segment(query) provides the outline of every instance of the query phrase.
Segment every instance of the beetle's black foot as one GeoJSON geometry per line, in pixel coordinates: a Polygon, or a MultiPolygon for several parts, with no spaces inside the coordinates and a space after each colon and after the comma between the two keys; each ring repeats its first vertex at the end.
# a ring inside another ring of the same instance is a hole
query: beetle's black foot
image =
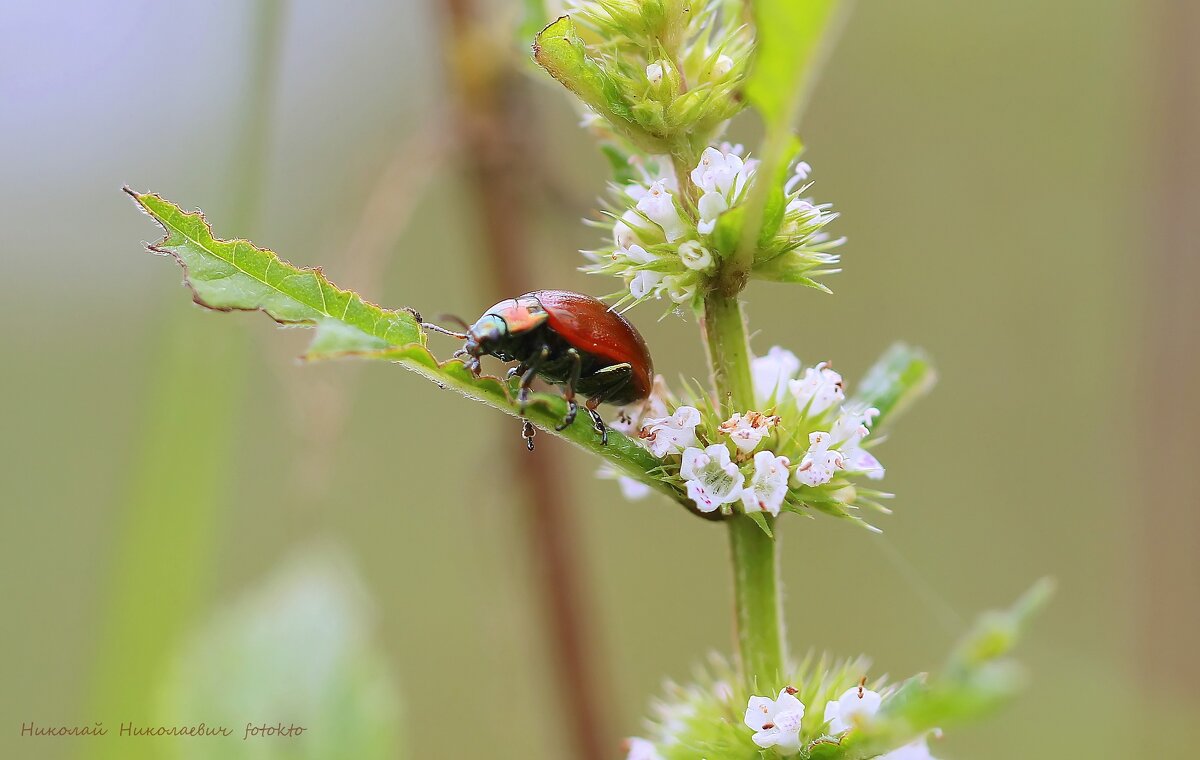
{"type": "Polygon", "coordinates": [[[607,445],[607,427],[598,412],[588,407],[587,412],[591,419],[595,430],[601,435],[602,445],[607,445]]]}
{"type": "Polygon", "coordinates": [[[414,317],[415,321],[419,323],[423,323],[424,321],[421,314],[415,309],[411,307],[402,307],[401,311],[402,310],[408,313],[414,317]]]}
{"type": "Polygon", "coordinates": [[[561,431],[571,426],[574,422],[576,418],[578,410],[578,403],[573,399],[568,402],[568,410],[561,423],[556,428],[557,431],[561,431]]]}
{"type": "Polygon", "coordinates": [[[536,430],[532,424],[528,420],[524,420],[522,428],[522,436],[525,440],[527,450],[532,452],[534,449],[534,437],[536,430]]]}

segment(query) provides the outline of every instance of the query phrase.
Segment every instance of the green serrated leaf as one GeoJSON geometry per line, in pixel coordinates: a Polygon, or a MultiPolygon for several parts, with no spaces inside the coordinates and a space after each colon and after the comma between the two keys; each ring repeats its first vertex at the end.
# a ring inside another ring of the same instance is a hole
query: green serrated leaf
{"type": "MultiPolygon", "coordinates": [[[[185,270],[185,280],[197,304],[221,311],[262,311],[280,323],[318,328],[305,359],[364,358],[394,361],[440,385],[517,417],[520,413],[512,393],[498,378],[485,375],[476,378],[459,360],[440,362],[425,348],[425,335],[413,314],[405,310],[389,310],[369,303],[356,294],[332,285],[319,270],[295,267],[269,250],[258,248],[247,241],[216,239],[201,212],[186,212],[157,195],[125,190],[165,230],[165,238],[149,249],[175,258],[185,270]]],[[[557,395],[535,394],[524,414],[532,423],[602,457],[620,473],[635,478],[690,509],[692,504],[674,487],[654,475],[662,462],[632,439],[612,429],[604,446],[584,415],[561,432],[554,429],[566,413],[566,402],[557,395]]]]}

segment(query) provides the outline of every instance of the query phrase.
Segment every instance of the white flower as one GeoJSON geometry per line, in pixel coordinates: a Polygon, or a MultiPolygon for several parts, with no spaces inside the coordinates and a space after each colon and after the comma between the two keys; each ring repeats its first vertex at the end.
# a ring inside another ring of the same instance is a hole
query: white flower
{"type": "Polygon", "coordinates": [[[729,208],[728,203],[723,195],[716,191],[711,191],[704,194],[698,201],[698,211],[700,215],[700,220],[697,224],[697,229],[700,234],[710,234],[714,228],[718,216],[729,208]]]}
{"type": "Polygon", "coordinates": [[[678,252],[681,260],[687,268],[694,271],[703,272],[711,268],[714,260],[710,251],[695,241],[686,241],[679,246],[678,252]]]}
{"type": "Polygon", "coordinates": [[[634,738],[627,739],[628,753],[625,760],[662,760],[654,745],[650,741],[640,738],[634,738]]]}
{"type": "Polygon", "coordinates": [[[734,63],[733,59],[729,55],[720,54],[712,67],[712,78],[717,79],[722,78],[731,71],[734,63]]]}
{"type": "Polygon", "coordinates": [[[774,516],[778,516],[784,499],[786,495],[790,461],[784,456],[776,457],[771,451],[759,451],[754,458],[755,472],[749,484],[742,489],[742,501],[746,512],[763,511],[768,512],[774,516]]]}
{"type": "MultiPolygon", "coordinates": [[[[663,277],[662,273],[648,269],[632,269],[629,287],[631,295],[636,299],[640,299],[652,293],[663,277]]],[[[636,244],[629,247],[624,253],[629,260],[636,264],[649,264],[656,261],[657,257],[647,251],[641,246],[636,244]]]]}
{"type": "Polygon", "coordinates": [[[929,751],[926,738],[922,738],[909,744],[878,757],[877,760],[936,760],[929,751]]]}
{"type": "Polygon", "coordinates": [[[824,713],[824,720],[829,723],[830,733],[838,734],[853,728],[859,723],[874,716],[878,712],[882,699],[881,695],[874,691],[861,686],[856,686],[843,693],[838,700],[827,702],[824,713]]]}
{"type": "Polygon", "coordinates": [[[786,687],[779,692],[777,699],[773,700],[768,697],[750,696],[744,718],[745,724],[755,732],[751,739],[755,744],[764,749],[774,747],[783,754],[791,754],[799,751],[801,723],[805,710],[803,703],[795,696],[796,690],[790,687],[786,687]]]}
{"type": "Polygon", "coordinates": [[[812,432],[810,436],[810,446],[800,463],[795,472],[795,481],[800,484],[816,487],[832,480],[836,470],[844,468],[844,458],[841,452],[828,449],[831,442],[829,433],[823,432],[812,432]]]}
{"type": "Polygon", "coordinates": [[[728,436],[741,453],[751,453],[761,441],[780,420],[778,416],[768,416],[755,411],[750,411],[744,414],[737,413],[719,425],[719,431],[728,436]]]}
{"type": "Polygon", "coordinates": [[[826,362],[821,362],[814,367],[806,369],[800,379],[789,381],[788,385],[791,392],[795,397],[799,408],[803,411],[807,409],[807,414],[812,416],[819,415],[835,404],[839,404],[845,400],[842,377],[830,368],[826,362]]]}
{"type": "Polygon", "coordinates": [[[627,249],[631,246],[641,242],[636,228],[644,228],[646,224],[643,218],[632,209],[625,212],[621,218],[614,223],[613,232],[613,243],[619,249],[627,249]]]}
{"type": "Polygon", "coordinates": [[[646,78],[650,84],[656,86],[662,82],[664,73],[664,68],[662,62],[655,62],[648,65],[645,70],[646,78]]]}
{"type": "Polygon", "coordinates": [[[690,302],[694,297],[697,285],[696,278],[689,273],[677,275],[668,275],[663,279],[663,283],[666,288],[669,297],[674,303],[682,304],[690,302]]]}
{"type": "Polygon", "coordinates": [[[869,425],[880,412],[874,408],[867,408],[859,410],[843,407],[841,414],[834,423],[830,431],[830,436],[834,444],[843,454],[845,469],[852,472],[862,472],[872,479],[881,479],[885,473],[883,466],[870,452],[862,448],[861,441],[869,432],[869,425]]]}
{"type": "Polygon", "coordinates": [[[714,511],[722,504],[735,502],[740,498],[744,476],[730,458],[728,449],[722,444],[713,444],[703,450],[692,447],[685,450],[682,458],[681,475],[686,481],[687,496],[693,500],[700,511],[705,513],[714,511]]]}
{"type": "Polygon", "coordinates": [[[679,406],[672,415],[668,417],[646,419],[639,434],[640,441],[656,456],[662,458],[668,454],[682,451],[696,443],[695,427],[701,422],[699,411],[692,406],[679,406]]]}
{"type": "Polygon", "coordinates": [[[707,192],[716,192],[728,197],[730,191],[735,189],[739,192],[746,178],[743,173],[744,163],[741,157],[734,152],[725,153],[715,147],[708,147],[702,153],[698,165],[691,171],[690,176],[695,185],[707,192]]]}
{"type": "Polygon", "coordinates": [[[652,183],[644,196],[637,201],[637,209],[641,211],[652,221],[662,228],[668,242],[672,242],[684,234],[684,222],[675,206],[674,201],[666,186],[667,179],[663,178],[652,183]]]}
{"type": "Polygon", "coordinates": [[[754,358],[751,363],[751,369],[756,397],[765,404],[773,398],[778,400],[787,384],[799,370],[801,365],[795,354],[779,346],[773,346],[765,356],[754,358]]]}

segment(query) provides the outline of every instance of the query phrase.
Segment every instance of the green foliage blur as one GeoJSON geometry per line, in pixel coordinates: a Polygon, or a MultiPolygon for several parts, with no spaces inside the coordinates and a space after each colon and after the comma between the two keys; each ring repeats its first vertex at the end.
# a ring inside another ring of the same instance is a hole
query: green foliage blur
{"type": "MultiPolygon", "coordinates": [[[[0,757],[100,757],[97,738],[21,738],[20,725],[151,722],[179,700],[180,660],[256,601],[314,540],[339,545],[354,583],[355,632],[383,715],[403,703],[402,726],[384,738],[412,757],[556,758],[565,742],[520,515],[499,448],[521,445],[517,423],[389,366],[297,365],[308,335],[278,334],[269,320],[232,320],[189,305],[172,264],[138,249],[155,235],[118,190],[127,183],[203,209],[222,234],[248,237],[382,304],[473,316],[487,305],[475,255],[482,234],[448,132],[442,53],[432,8],[417,3],[287,4],[256,180],[246,170],[245,92],[253,91],[255,11],[247,4],[163,5],[6,7],[0,11],[0,203],[6,276],[3,468],[3,688],[0,692],[0,757]],[[204,428],[191,437],[172,411],[185,403],[204,428]],[[154,573],[123,573],[136,553],[154,573]],[[369,266],[358,247],[380,251],[369,266]]],[[[845,524],[793,520],[784,533],[784,582],[792,597],[820,598],[824,614],[788,619],[792,647],[872,657],[875,676],[932,669],[977,612],[1053,574],[1059,593],[1021,649],[1033,679],[1022,697],[996,719],[935,745],[941,758],[1185,756],[1196,744],[1197,683],[1162,680],[1145,666],[1154,650],[1180,651],[1179,673],[1198,672],[1200,656],[1143,611],[1155,595],[1196,617],[1196,579],[1183,572],[1155,585],[1158,538],[1141,530],[1146,509],[1186,512],[1192,504],[1139,485],[1130,473],[1147,472],[1139,359],[1153,261],[1130,267],[1130,249],[1146,229],[1156,122],[1140,90],[1156,51],[1134,2],[859,3],[806,111],[803,135],[823,195],[843,213],[845,272],[830,282],[838,296],[759,282],[748,289],[757,350],[782,343],[808,362],[828,359],[854,378],[896,337],[924,346],[937,360],[941,383],[883,449],[895,511],[876,538],[845,524]]],[[[657,502],[624,503],[614,482],[593,478],[593,462],[542,435],[538,446],[563,448],[587,573],[601,603],[597,650],[620,732],[631,735],[664,676],[683,681],[708,650],[730,651],[725,532],[657,502]]],[[[527,287],[606,289],[574,269],[598,233],[581,225],[608,169],[554,84],[533,78],[525,93],[529,140],[545,160],[519,164],[537,208],[527,246],[534,274],[527,287]]],[[[647,306],[630,312],[668,377],[703,375],[696,326],[647,306]]],[[[341,713],[329,706],[324,735],[375,736],[341,713]]],[[[487,7],[496,35],[518,26],[519,2],[487,7]]],[[[252,703],[256,685],[230,679],[231,704],[252,703]]],[[[298,641],[304,663],[330,656],[320,640],[298,641]]],[[[1176,413],[1195,419],[1197,400],[1185,398],[1176,413]]],[[[753,121],[731,137],[754,143],[753,121]]]]}

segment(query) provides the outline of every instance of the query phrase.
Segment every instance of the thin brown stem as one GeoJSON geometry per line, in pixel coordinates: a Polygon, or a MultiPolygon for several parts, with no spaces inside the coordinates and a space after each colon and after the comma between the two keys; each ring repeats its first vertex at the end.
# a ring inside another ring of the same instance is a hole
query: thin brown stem
{"type": "MultiPolygon", "coordinates": [[[[445,21],[445,51],[459,139],[484,237],[482,264],[489,273],[493,296],[508,297],[533,289],[525,253],[529,238],[524,225],[531,191],[522,180],[522,167],[530,162],[529,121],[520,119],[520,78],[504,46],[494,43],[472,0],[434,0],[445,21]]],[[[567,484],[557,475],[564,470],[559,460],[560,451],[552,445],[541,445],[533,457],[517,446],[506,447],[524,494],[528,547],[536,563],[535,572],[551,645],[561,698],[567,709],[576,756],[588,760],[606,758],[614,745],[604,717],[605,694],[589,632],[599,629],[591,620],[593,609],[582,572],[576,530],[572,522],[567,484]]]]}

